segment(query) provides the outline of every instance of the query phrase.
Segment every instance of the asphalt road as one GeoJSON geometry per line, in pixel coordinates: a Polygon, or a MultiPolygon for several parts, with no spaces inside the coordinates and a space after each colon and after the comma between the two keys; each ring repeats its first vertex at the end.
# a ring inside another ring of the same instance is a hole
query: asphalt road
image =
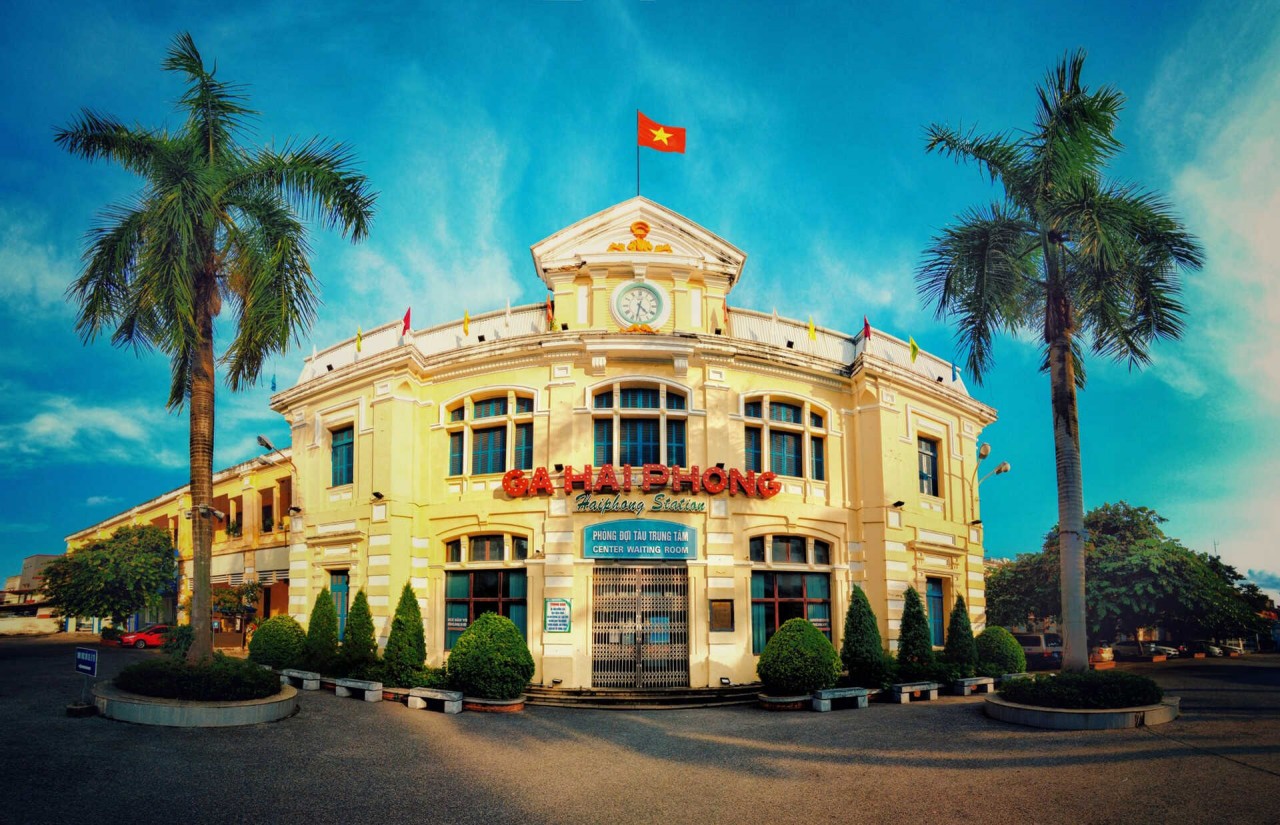
{"type": "MultiPolygon", "coordinates": [[[[64,706],[80,697],[71,648],[94,638],[65,635],[53,638],[0,638],[0,823],[610,823],[1026,823],[1280,823],[1280,655],[1125,666],[1151,675],[1183,702],[1184,717],[1168,725],[1131,731],[1051,732],[994,722],[981,714],[981,699],[952,697],[904,706],[884,704],[832,713],[770,713],[754,708],[632,712],[529,708],[522,714],[446,716],[389,703],[369,704],[319,691],[300,693],[301,713],[281,722],[235,729],[189,730],[135,726],[98,718],[68,719],[64,706]]],[[[102,648],[101,677],[155,652],[102,648]]]]}

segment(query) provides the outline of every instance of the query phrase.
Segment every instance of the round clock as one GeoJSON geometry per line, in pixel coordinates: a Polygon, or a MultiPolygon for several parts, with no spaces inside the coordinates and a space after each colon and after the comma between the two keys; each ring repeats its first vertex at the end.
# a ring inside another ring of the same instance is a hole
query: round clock
{"type": "Polygon", "coordinates": [[[655,329],[662,325],[669,314],[669,307],[662,291],[655,285],[644,282],[632,282],[621,285],[615,292],[612,304],[615,316],[623,326],[638,325],[646,325],[655,329]]]}

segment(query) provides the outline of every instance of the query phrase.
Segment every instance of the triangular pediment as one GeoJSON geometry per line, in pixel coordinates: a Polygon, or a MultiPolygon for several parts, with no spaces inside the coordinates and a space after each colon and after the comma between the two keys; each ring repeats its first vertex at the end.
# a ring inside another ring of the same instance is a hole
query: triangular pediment
{"type": "Polygon", "coordinates": [[[583,266],[602,265],[606,266],[628,262],[693,270],[726,277],[730,288],[740,275],[746,256],[741,250],[682,215],[643,197],[635,197],[583,219],[532,246],[531,251],[538,274],[550,287],[552,274],[574,270],[583,266]]]}

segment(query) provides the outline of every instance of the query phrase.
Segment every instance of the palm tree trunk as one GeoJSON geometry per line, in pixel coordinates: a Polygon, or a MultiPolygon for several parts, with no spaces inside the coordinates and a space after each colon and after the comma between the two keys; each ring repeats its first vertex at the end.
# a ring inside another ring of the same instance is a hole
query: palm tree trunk
{"type": "Polygon", "coordinates": [[[213,318],[209,308],[210,296],[202,295],[198,297],[200,338],[191,368],[189,449],[190,453],[190,484],[193,513],[193,587],[191,603],[191,620],[194,636],[187,660],[194,662],[211,655],[213,648],[211,625],[211,556],[213,532],[212,499],[212,473],[214,430],[214,388],[213,318]]]}
{"type": "Polygon", "coordinates": [[[1062,604],[1062,625],[1064,645],[1063,669],[1082,671],[1088,669],[1088,646],[1086,626],[1084,532],[1084,516],[1076,389],[1070,339],[1063,334],[1049,346],[1049,359],[1058,493],[1060,569],[1062,604]]]}

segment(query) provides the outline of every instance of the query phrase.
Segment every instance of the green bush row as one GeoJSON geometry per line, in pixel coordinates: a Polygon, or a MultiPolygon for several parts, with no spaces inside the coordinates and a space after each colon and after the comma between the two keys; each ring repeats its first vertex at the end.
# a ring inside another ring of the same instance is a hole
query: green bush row
{"type": "Polygon", "coordinates": [[[125,668],[115,679],[116,685],[123,690],[138,694],[163,698],[208,701],[238,701],[269,697],[279,692],[280,684],[277,675],[247,660],[238,659],[215,653],[213,657],[196,664],[189,664],[179,658],[169,657],[152,658],[125,668]]]}
{"type": "Polygon", "coordinates": [[[1001,697],[1015,703],[1065,709],[1116,709],[1158,704],[1163,697],[1163,690],[1150,678],[1120,671],[1086,671],[1038,675],[1033,679],[1021,679],[1010,681],[999,689],[1001,697]]]}

